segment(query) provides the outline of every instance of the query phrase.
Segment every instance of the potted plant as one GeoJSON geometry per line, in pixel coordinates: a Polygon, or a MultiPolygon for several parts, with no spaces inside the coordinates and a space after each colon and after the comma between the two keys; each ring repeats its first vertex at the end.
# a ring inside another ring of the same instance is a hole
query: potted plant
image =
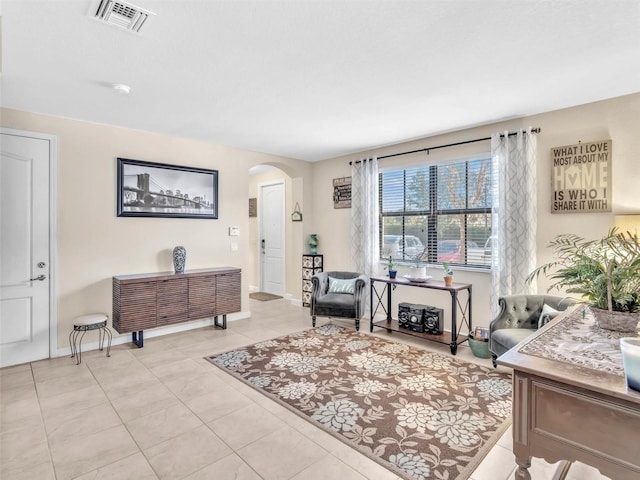
{"type": "Polygon", "coordinates": [[[396,266],[397,265],[394,261],[391,255],[390,254],[387,267],[389,274],[389,278],[393,279],[396,278],[397,273],[396,266]]]}
{"type": "Polygon", "coordinates": [[[409,270],[408,278],[412,280],[424,280],[428,278],[426,274],[426,266],[421,264],[422,260],[427,257],[428,247],[425,246],[421,252],[415,254],[410,257],[413,263],[409,270]]]}
{"type": "Polygon", "coordinates": [[[446,286],[451,286],[453,283],[453,272],[448,262],[443,262],[442,265],[443,265],[444,273],[444,281],[446,286]]]}
{"type": "Polygon", "coordinates": [[[640,250],[638,236],[629,232],[620,232],[614,227],[602,239],[588,240],[576,234],[560,234],[548,245],[554,250],[555,260],[537,268],[528,276],[527,281],[531,281],[541,274],[553,273],[548,277],[555,282],[547,290],[565,288],[566,292],[580,294],[593,313],[600,326],[607,329],[623,331],[635,331],[640,315],[640,250]]]}

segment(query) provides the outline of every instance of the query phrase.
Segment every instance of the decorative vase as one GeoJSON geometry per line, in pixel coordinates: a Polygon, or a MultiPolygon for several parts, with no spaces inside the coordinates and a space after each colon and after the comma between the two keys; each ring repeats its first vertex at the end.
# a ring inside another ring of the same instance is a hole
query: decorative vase
{"type": "Polygon", "coordinates": [[[174,269],[175,273],[184,273],[185,266],[186,260],[186,250],[184,246],[176,246],[173,250],[173,259],[174,269]]]}
{"type": "Polygon", "coordinates": [[[317,250],[318,242],[317,234],[310,234],[308,243],[310,250],[310,254],[314,255],[317,254],[317,250]]]}
{"type": "Polygon", "coordinates": [[[395,279],[397,274],[397,271],[395,270],[389,270],[389,278],[391,279],[395,279]]]}
{"type": "Polygon", "coordinates": [[[410,279],[424,279],[427,277],[426,272],[426,267],[424,266],[413,266],[409,268],[409,271],[408,275],[410,279]]]}

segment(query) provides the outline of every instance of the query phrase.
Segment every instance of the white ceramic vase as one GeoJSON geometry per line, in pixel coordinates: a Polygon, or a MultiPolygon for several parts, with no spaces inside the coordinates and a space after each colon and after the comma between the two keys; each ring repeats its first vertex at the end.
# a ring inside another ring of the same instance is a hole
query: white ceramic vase
{"type": "Polygon", "coordinates": [[[415,267],[417,266],[413,266],[409,268],[408,277],[412,279],[422,279],[426,278],[426,268],[425,266],[415,267]]]}

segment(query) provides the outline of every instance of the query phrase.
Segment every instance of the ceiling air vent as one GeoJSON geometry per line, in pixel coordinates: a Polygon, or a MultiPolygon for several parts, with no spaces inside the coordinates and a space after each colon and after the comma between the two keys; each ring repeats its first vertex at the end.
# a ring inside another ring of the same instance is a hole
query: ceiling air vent
{"type": "Polygon", "coordinates": [[[139,34],[141,29],[150,15],[155,15],[153,13],[131,4],[122,1],[108,0],[101,0],[96,12],[94,18],[104,23],[116,26],[139,34]]]}

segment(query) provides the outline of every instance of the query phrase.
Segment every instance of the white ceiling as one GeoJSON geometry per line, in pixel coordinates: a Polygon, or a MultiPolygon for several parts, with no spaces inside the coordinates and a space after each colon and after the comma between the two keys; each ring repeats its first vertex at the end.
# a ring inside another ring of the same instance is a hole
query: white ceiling
{"type": "Polygon", "coordinates": [[[581,104],[640,91],[640,0],[491,0],[355,1],[133,0],[134,4],[155,13],[138,35],[90,19],[98,0],[2,0],[2,50],[1,104],[5,107],[149,131],[312,161],[324,159],[420,137],[581,104]],[[121,95],[109,87],[116,82],[131,86],[131,95],[121,95]]]}

